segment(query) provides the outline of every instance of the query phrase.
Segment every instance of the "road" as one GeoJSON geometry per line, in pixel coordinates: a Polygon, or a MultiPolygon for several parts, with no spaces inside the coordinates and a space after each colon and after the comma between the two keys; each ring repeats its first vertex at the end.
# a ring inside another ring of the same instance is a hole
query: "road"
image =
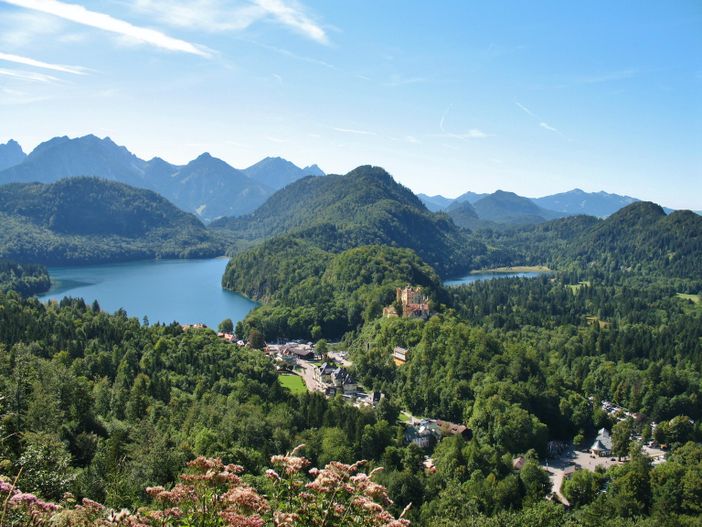
{"type": "Polygon", "coordinates": [[[319,386],[319,385],[315,379],[314,372],[316,366],[306,361],[302,360],[298,360],[297,365],[300,370],[300,375],[304,381],[306,385],[309,392],[315,392],[313,391],[323,392],[323,388],[319,386]]]}

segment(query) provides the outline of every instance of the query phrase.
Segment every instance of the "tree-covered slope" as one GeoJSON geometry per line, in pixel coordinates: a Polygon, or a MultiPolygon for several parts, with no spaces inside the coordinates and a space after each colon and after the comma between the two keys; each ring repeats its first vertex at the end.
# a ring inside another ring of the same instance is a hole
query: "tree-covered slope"
{"type": "Polygon", "coordinates": [[[466,238],[446,215],[430,213],[410,190],[395,182],[387,172],[378,167],[362,166],[345,175],[329,175],[322,178],[306,177],[277,192],[263,205],[252,214],[241,218],[226,218],[213,223],[212,228],[231,232],[244,239],[259,239],[287,233],[310,241],[325,250],[338,251],[361,245],[380,244],[410,248],[442,275],[456,274],[468,269],[474,256],[485,251],[483,246],[466,238]]]}
{"type": "Polygon", "coordinates": [[[22,264],[8,260],[0,260],[0,293],[6,293],[9,291],[15,291],[24,296],[40,293],[48,290],[51,284],[49,275],[47,269],[43,265],[33,264],[22,264]]]}
{"type": "Polygon", "coordinates": [[[499,190],[494,193],[487,196],[473,203],[473,207],[481,220],[509,224],[522,224],[541,223],[545,221],[563,216],[563,214],[548,210],[540,207],[527,198],[521,197],[514,193],[499,190]]]}
{"type": "Polygon", "coordinates": [[[222,281],[223,286],[267,303],[251,312],[237,332],[247,334],[254,328],[270,339],[282,336],[300,338],[339,338],[345,333],[380,315],[383,308],[395,300],[395,288],[409,284],[421,286],[436,304],[446,299],[437,273],[409,249],[372,245],[353,248],[336,254],[321,250],[310,242],[291,236],[274,237],[246,252],[238,254],[229,262],[222,281]]]}
{"type": "Polygon", "coordinates": [[[452,219],[456,225],[463,228],[472,230],[480,226],[481,226],[481,221],[473,205],[468,201],[453,204],[447,211],[448,214],[452,219]]]}
{"type": "Polygon", "coordinates": [[[24,262],[37,262],[50,264],[67,263],[82,263],[160,257],[208,256],[219,254],[222,250],[201,222],[194,215],[183,212],[164,198],[153,192],[95,178],[84,177],[65,179],[53,184],[13,184],[0,186],[0,215],[3,220],[3,229],[0,233],[0,256],[24,262]]]}
{"type": "Polygon", "coordinates": [[[702,277],[702,217],[690,211],[676,211],[667,216],[661,206],[650,202],[636,202],[622,209],[597,225],[574,241],[571,248],[572,256],[586,266],[596,265],[606,270],[639,271],[649,273],[662,273],[669,276],[696,278],[702,277]]]}

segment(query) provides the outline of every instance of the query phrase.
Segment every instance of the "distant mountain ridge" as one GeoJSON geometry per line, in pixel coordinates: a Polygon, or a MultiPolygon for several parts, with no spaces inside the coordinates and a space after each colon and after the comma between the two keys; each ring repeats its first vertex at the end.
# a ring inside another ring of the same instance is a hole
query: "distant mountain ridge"
{"type": "MultiPolygon", "coordinates": [[[[526,198],[545,210],[568,215],[577,215],[582,214],[604,218],[632,203],[640,201],[638,198],[601,191],[597,192],[587,192],[577,188],[570,191],[534,198],[526,198]]],[[[431,211],[443,211],[449,212],[459,207],[461,203],[468,202],[472,204],[490,195],[475,193],[469,191],[453,199],[441,195],[429,196],[422,194],[417,195],[431,211]]],[[[673,209],[664,207],[665,213],[670,213],[673,209]]]]}
{"type": "Polygon", "coordinates": [[[74,177],[49,184],[33,183],[17,183],[0,186],[0,219],[4,227],[0,232],[0,257],[23,262],[35,262],[53,265],[58,264],[92,263],[152,258],[217,256],[225,250],[195,215],[184,212],[155,192],[93,177],[74,177]]]}
{"type": "Polygon", "coordinates": [[[80,138],[56,137],[37,146],[29,155],[18,160],[17,153],[18,144],[14,140],[0,148],[0,184],[16,182],[27,183],[33,182],[52,183],[68,177],[94,176],[156,191],[184,210],[198,214],[204,220],[212,220],[218,217],[243,215],[254,210],[279,188],[307,174],[325,175],[316,165],[301,169],[289,162],[280,158],[268,158],[244,170],[239,170],[206,153],[184,166],[173,165],[157,157],[147,161],[139,158],[124,147],[116,144],[108,137],[101,139],[91,134],[80,138]],[[2,165],[3,154],[6,150],[14,153],[13,161],[2,165]]]}
{"type": "Polygon", "coordinates": [[[302,168],[297,167],[296,165],[289,161],[279,157],[266,157],[266,158],[251,166],[243,170],[243,173],[252,179],[260,182],[273,189],[278,190],[306,176],[323,176],[326,174],[315,164],[302,168]]]}
{"type": "Polygon", "coordinates": [[[607,193],[603,191],[589,193],[577,188],[570,191],[556,194],[539,198],[532,198],[533,202],[544,208],[563,213],[570,214],[585,214],[600,217],[606,217],[631,204],[640,200],[632,197],[607,193]]]}
{"type": "Polygon", "coordinates": [[[13,140],[9,140],[7,143],[0,145],[0,171],[22,163],[25,159],[27,157],[25,153],[17,142],[13,140]]]}

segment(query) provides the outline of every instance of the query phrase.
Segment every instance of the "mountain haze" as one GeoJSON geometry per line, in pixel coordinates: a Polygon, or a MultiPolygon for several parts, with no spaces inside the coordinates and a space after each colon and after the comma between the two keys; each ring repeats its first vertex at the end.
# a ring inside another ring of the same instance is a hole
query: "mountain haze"
{"type": "Polygon", "coordinates": [[[604,191],[589,193],[579,189],[573,189],[573,190],[539,198],[532,198],[532,201],[541,207],[566,214],[585,214],[600,217],[606,217],[628,205],[638,200],[629,196],[625,196],[603,192],[604,191]]]}
{"type": "Polygon", "coordinates": [[[479,218],[482,220],[506,224],[521,224],[540,223],[563,216],[564,214],[548,210],[540,207],[527,198],[521,197],[514,193],[499,190],[494,193],[475,201],[472,205],[479,218]]]}
{"type": "Polygon", "coordinates": [[[433,212],[437,212],[445,210],[454,200],[447,198],[443,196],[439,195],[430,196],[425,194],[420,193],[416,195],[424,204],[427,208],[429,210],[433,212]]]}
{"type": "Polygon", "coordinates": [[[22,163],[25,159],[26,155],[19,144],[15,141],[11,139],[5,144],[0,145],[0,171],[22,163]]]}
{"type": "Polygon", "coordinates": [[[266,158],[247,168],[242,171],[248,177],[263,184],[272,189],[277,190],[286,186],[293,182],[306,176],[324,176],[325,174],[316,164],[306,167],[300,168],[291,162],[279,157],[266,157],[266,158]]]}
{"type": "Polygon", "coordinates": [[[156,191],[186,211],[196,213],[205,221],[224,216],[235,216],[252,212],[276,190],[264,182],[271,181],[275,184],[286,184],[308,173],[318,175],[324,174],[316,165],[302,169],[280,158],[269,158],[249,168],[251,176],[206,153],[184,166],[173,165],[158,157],[145,161],[108,138],[101,139],[93,135],[78,138],[58,137],[42,143],[24,159],[17,161],[19,145],[12,142],[0,148],[0,161],[4,159],[3,152],[9,152],[5,170],[0,163],[0,184],[17,182],[24,183],[36,182],[52,183],[64,178],[82,176],[94,176],[156,191]]]}

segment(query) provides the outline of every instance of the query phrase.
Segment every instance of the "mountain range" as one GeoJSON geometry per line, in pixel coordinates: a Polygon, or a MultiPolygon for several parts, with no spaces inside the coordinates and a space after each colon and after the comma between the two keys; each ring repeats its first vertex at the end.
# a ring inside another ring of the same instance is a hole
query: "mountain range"
{"type": "MultiPolygon", "coordinates": [[[[630,196],[607,193],[603,191],[597,192],[586,192],[577,188],[569,191],[536,198],[522,198],[540,207],[540,211],[533,210],[536,216],[541,216],[543,221],[554,218],[554,212],[563,215],[577,215],[582,214],[604,218],[626,206],[640,200],[630,196]]],[[[455,198],[447,198],[441,195],[435,195],[417,194],[429,210],[436,212],[443,211],[449,212],[457,210],[462,204],[467,203],[473,205],[492,194],[470,192],[470,191],[455,198]]],[[[508,218],[498,218],[496,223],[514,223],[508,218]]],[[[527,205],[523,200],[518,207],[527,211],[527,205]]],[[[495,221],[494,217],[490,219],[481,217],[480,220],[495,221]]],[[[666,213],[671,213],[672,209],[663,207],[666,213]]],[[[518,223],[522,223],[527,218],[522,218],[518,223]]],[[[465,215],[464,211],[458,215],[465,215]]],[[[494,195],[503,191],[497,191],[494,195]]]]}
{"type": "Polygon", "coordinates": [[[237,216],[253,211],[278,189],[306,175],[325,175],[316,165],[301,168],[281,158],[267,158],[244,170],[239,170],[206,152],[184,166],[175,165],[157,157],[147,161],[141,159],[122,146],[118,146],[109,138],[101,139],[91,134],[80,138],[57,137],[40,144],[27,157],[15,140],[0,146],[0,183],[27,182],[52,183],[65,178],[80,176],[95,176],[158,192],[183,210],[195,213],[206,222],[224,216],[237,216]]]}

